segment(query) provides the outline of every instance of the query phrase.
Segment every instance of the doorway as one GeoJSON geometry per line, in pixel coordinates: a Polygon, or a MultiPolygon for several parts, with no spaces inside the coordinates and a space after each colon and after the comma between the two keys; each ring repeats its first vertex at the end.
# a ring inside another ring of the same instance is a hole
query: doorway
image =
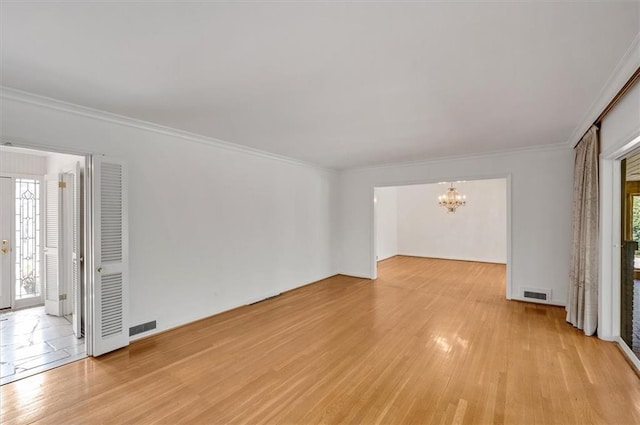
{"type": "Polygon", "coordinates": [[[638,246],[640,239],[640,151],[636,150],[621,161],[621,175],[622,179],[621,186],[622,202],[621,209],[622,237],[621,244],[622,248],[621,255],[621,297],[620,334],[622,339],[636,356],[640,359],[640,250],[638,246]]]}
{"type": "Polygon", "coordinates": [[[2,146],[0,150],[1,163],[0,180],[0,237],[3,246],[0,255],[1,298],[0,323],[1,336],[0,349],[1,367],[0,384],[4,384],[86,356],[85,328],[86,308],[82,263],[84,246],[84,202],[83,197],[85,157],[51,152],[2,146]]]}
{"type": "MultiPolygon", "coordinates": [[[[377,187],[373,188],[373,228],[372,277],[377,278],[378,262],[398,255],[403,256],[432,258],[506,264],[506,282],[505,295],[508,300],[512,298],[510,282],[510,208],[509,193],[510,181],[509,176],[465,181],[413,183],[404,185],[377,187]],[[466,204],[451,210],[439,204],[439,198],[450,191],[453,184],[460,197],[466,196],[466,204]]],[[[521,298],[517,292],[513,298],[521,298]]]]}

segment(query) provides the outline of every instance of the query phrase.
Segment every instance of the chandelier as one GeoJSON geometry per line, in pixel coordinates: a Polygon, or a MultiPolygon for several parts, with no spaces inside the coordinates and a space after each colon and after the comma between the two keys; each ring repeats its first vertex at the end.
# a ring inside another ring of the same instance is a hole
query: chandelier
{"type": "Polygon", "coordinates": [[[466,203],[466,196],[459,194],[453,184],[452,182],[451,185],[448,189],[446,193],[438,197],[438,202],[440,206],[447,208],[447,212],[454,213],[458,207],[464,206],[466,203]]]}

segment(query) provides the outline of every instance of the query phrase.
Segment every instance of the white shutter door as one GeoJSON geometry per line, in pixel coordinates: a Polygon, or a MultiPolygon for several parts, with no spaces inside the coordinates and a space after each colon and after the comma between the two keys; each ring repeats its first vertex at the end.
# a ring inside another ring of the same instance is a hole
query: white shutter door
{"type": "Polygon", "coordinates": [[[93,189],[94,211],[94,292],[95,306],[94,311],[93,354],[97,356],[125,346],[129,344],[128,323],[128,237],[126,182],[124,165],[120,161],[103,157],[93,157],[94,183],[93,189]]]}
{"type": "Polygon", "coordinates": [[[80,199],[79,194],[80,186],[79,182],[80,178],[80,164],[76,163],[74,172],[69,174],[67,190],[70,197],[71,219],[71,269],[70,276],[71,280],[72,314],[72,322],[74,334],[79,338],[83,336],[81,325],[82,298],[81,291],[80,250],[81,245],[80,240],[80,199]]]}
{"type": "Polygon", "coordinates": [[[45,311],[47,314],[59,316],[62,314],[60,297],[59,242],[59,235],[61,215],[60,210],[60,198],[59,175],[47,175],[45,178],[45,235],[44,258],[45,311]]]}

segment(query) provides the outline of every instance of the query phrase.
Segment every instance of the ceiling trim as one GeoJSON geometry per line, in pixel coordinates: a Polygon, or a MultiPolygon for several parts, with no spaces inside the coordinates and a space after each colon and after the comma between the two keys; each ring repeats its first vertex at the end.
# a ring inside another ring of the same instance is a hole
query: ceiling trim
{"type": "Polygon", "coordinates": [[[337,172],[335,168],[324,167],[317,164],[311,163],[230,142],[185,131],[133,118],[75,104],[19,90],[4,86],[0,86],[0,99],[6,99],[82,116],[98,120],[179,138],[196,143],[204,144],[231,151],[238,152],[287,163],[300,166],[333,172],[337,172]]]}
{"type": "Polygon", "coordinates": [[[603,87],[583,118],[573,131],[566,144],[573,148],[577,144],[584,134],[593,124],[600,114],[616,95],[634,73],[640,66],[640,32],[639,32],[603,87]]]}
{"type": "Polygon", "coordinates": [[[410,161],[383,164],[350,168],[342,171],[347,172],[356,172],[379,169],[428,165],[457,161],[472,160],[501,157],[529,153],[540,153],[567,150],[572,149],[564,143],[559,144],[551,144],[531,146],[519,148],[503,149],[478,153],[474,153],[450,156],[437,157],[430,159],[425,159],[410,161]]]}
{"type": "Polygon", "coordinates": [[[291,164],[327,171],[335,173],[395,167],[411,166],[463,160],[469,160],[502,156],[527,152],[532,153],[567,149],[566,143],[540,145],[521,148],[503,149],[486,152],[418,159],[418,160],[371,165],[341,169],[330,168],[253,148],[160,125],[67,102],[19,90],[4,86],[0,86],[0,99],[6,99],[87,117],[94,119],[179,138],[192,142],[216,147],[227,150],[244,153],[291,164]]]}

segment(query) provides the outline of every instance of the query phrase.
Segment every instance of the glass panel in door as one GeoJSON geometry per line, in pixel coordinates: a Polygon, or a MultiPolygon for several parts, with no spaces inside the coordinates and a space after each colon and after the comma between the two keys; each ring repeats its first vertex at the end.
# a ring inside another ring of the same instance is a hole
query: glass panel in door
{"type": "Polygon", "coordinates": [[[20,179],[16,179],[15,204],[15,286],[14,290],[16,300],[41,297],[41,242],[40,227],[41,223],[40,216],[40,181],[33,179],[20,179]]]}

